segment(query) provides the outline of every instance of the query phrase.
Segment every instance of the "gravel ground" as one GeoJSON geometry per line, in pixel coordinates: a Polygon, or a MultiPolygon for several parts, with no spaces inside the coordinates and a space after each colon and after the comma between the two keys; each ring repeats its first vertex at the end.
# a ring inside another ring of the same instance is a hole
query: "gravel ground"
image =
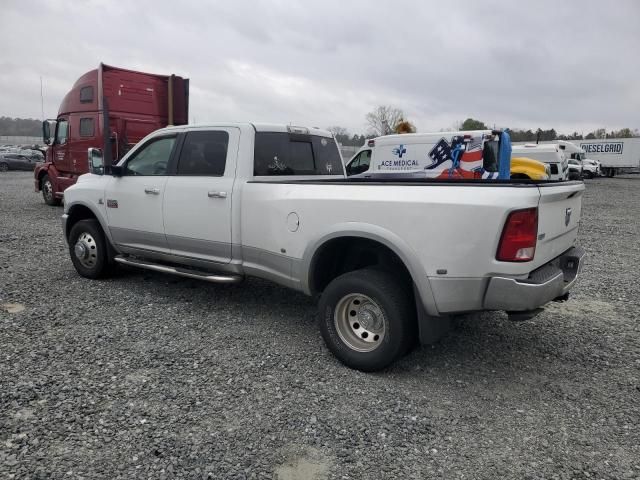
{"type": "Polygon", "coordinates": [[[220,286],[130,269],[106,281],[88,281],[76,275],[63,244],[59,219],[63,209],[46,206],[33,191],[30,173],[0,174],[0,303],[18,305],[0,313],[0,478],[153,478],[273,478],[282,479],[527,478],[640,478],[640,337],[639,333],[640,177],[588,180],[579,242],[590,252],[584,272],[569,302],[552,305],[534,321],[511,323],[499,312],[465,318],[453,332],[435,346],[419,349],[381,374],[364,374],[342,367],[325,348],[314,323],[315,307],[311,299],[257,279],[234,286],[220,286]]]}

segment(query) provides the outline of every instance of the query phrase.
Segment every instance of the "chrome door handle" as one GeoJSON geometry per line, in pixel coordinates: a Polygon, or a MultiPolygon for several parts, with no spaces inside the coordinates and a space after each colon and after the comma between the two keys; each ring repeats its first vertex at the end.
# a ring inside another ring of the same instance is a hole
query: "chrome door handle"
{"type": "Polygon", "coordinates": [[[226,198],[227,196],[227,192],[222,191],[218,192],[216,191],[209,191],[208,193],[208,197],[211,198],[226,198]]]}
{"type": "Polygon", "coordinates": [[[152,187],[146,187],[144,190],[146,194],[152,194],[157,195],[160,193],[160,189],[155,187],[151,188],[152,187]]]}

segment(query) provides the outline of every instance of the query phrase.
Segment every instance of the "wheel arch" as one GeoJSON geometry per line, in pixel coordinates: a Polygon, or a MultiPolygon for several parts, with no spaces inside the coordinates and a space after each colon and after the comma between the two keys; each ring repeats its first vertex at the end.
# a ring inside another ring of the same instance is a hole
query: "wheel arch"
{"type": "Polygon", "coordinates": [[[84,202],[75,202],[67,206],[65,215],[64,228],[64,234],[66,239],[67,239],[72,228],[78,221],[86,219],[94,219],[98,221],[109,245],[113,246],[113,242],[106,222],[103,215],[99,214],[94,207],[84,202]]]}
{"type": "Polygon", "coordinates": [[[48,175],[50,176],[52,182],[55,182],[54,178],[51,177],[50,172],[54,168],[52,164],[45,164],[35,168],[37,168],[37,170],[34,174],[37,180],[37,185],[38,191],[42,191],[42,181],[45,176],[48,175]]]}
{"type": "MultiPolygon", "coordinates": [[[[419,300],[429,314],[438,315],[434,297],[426,273],[419,260],[409,245],[396,234],[376,225],[351,223],[334,226],[333,230],[317,237],[315,241],[311,242],[305,251],[301,264],[299,277],[304,291],[311,295],[319,294],[333,278],[354,268],[339,268],[345,264],[339,263],[336,269],[336,258],[342,256],[337,262],[344,261],[346,255],[361,248],[365,250],[376,249],[378,253],[386,253],[390,255],[389,261],[398,263],[406,272],[413,284],[417,302],[419,300]]],[[[363,262],[352,262],[351,267],[361,268],[378,264],[367,262],[365,258],[363,262]]]]}

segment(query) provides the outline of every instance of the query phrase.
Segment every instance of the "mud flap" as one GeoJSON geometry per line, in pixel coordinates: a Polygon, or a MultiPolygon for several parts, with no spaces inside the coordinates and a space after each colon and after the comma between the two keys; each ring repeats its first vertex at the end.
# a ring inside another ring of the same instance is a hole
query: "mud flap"
{"type": "Polygon", "coordinates": [[[453,329],[453,322],[451,316],[434,316],[427,314],[418,295],[415,295],[420,345],[426,345],[433,344],[437,342],[453,329]]]}

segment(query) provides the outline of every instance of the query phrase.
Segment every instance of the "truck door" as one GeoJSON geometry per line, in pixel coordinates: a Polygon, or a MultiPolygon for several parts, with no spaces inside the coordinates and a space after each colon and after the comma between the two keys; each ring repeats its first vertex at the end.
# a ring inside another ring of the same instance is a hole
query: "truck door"
{"type": "Polygon", "coordinates": [[[69,153],[69,121],[68,117],[61,117],[57,119],[56,132],[54,142],[52,159],[58,171],[63,172],[69,172],[71,163],[69,153]]]}
{"type": "Polygon", "coordinates": [[[87,155],[87,149],[103,143],[102,138],[98,138],[96,130],[96,126],[98,123],[98,114],[91,112],[71,115],[70,119],[69,152],[70,160],[72,168],[72,172],[78,175],[88,172],[87,155]]]}
{"type": "Polygon", "coordinates": [[[110,232],[115,243],[122,247],[132,249],[142,249],[146,251],[168,253],[168,247],[164,231],[162,210],[169,163],[174,152],[176,143],[176,133],[151,138],[132,153],[123,165],[123,173],[121,177],[112,177],[105,190],[105,200],[110,232]]]}
{"type": "Polygon", "coordinates": [[[164,200],[164,221],[167,240],[173,254],[219,263],[229,263],[232,256],[231,226],[232,210],[232,197],[240,132],[238,128],[221,128],[213,130],[197,130],[186,133],[176,167],[175,175],[168,177],[164,200]]]}

